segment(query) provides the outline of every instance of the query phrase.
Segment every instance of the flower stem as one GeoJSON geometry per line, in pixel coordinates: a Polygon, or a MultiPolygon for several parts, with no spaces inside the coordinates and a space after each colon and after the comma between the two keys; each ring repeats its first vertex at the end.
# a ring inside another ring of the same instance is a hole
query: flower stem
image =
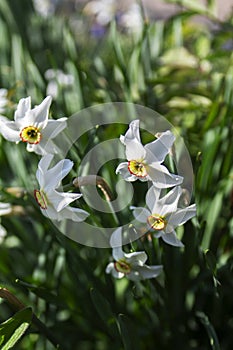
{"type": "Polygon", "coordinates": [[[101,176],[95,175],[88,175],[86,176],[76,177],[73,181],[73,186],[77,188],[82,186],[93,185],[98,187],[102,192],[105,198],[108,203],[110,208],[116,224],[119,224],[119,221],[115,213],[114,207],[112,203],[111,203],[114,199],[113,193],[112,192],[107,182],[101,176]]]}
{"type": "Polygon", "coordinates": [[[88,175],[86,176],[78,177],[73,180],[73,183],[74,187],[78,188],[79,187],[89,185],[96,185],[102,192],[105,197],[106,201],[111,202],[109,201],[113,201],[114,198],[110,188],[108,184],[102,177],[94,175],[88,175]]]}

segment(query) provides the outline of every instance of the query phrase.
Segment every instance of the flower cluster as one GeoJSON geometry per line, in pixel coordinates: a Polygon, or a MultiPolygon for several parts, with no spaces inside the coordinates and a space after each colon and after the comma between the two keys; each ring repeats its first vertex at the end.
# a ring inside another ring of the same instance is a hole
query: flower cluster
{"type": "MultiPolygon", "coordinates": [[[[134,181],[139,180],[144,182],[149,181],[151,185],[146,195],[146,204],[148,208],[130,206],[137,221],[145,225],[147,231],[152,232],[155,238],[162,238],[165,243],[182,248],[183,244],[178,238],[175,231],[176,227],[183,224],[196,215],[196,208],[195,204],[189,206],[185,208],[178,208],[179,200],[182,194],[182,190],[181,185],[183,181],[182,177],[177,175],[171,174],[163,163],[167,155],[171,151],[175,138],[171,131],[166,131],[160,134],[156,140],[143,146],[140,138],[139,119],[131,122],[125,135],[119,138],[125,147],[125,152],[127,161],[118,165],[116,172],[120,174],[125,181],[134,181]],[[163,196],[161,192],[171,187],[174,187],[163,196]]],[[[110,262],[106,269],[106,273],[111,273],[114,277],[119,278],[126,276],[132,280],[146,279],[156,277],[162,271],[162,266],[148,266],[144,264],[147,258],[146,252],[140,252],[124,253],[121,248],[121,233],[118,228],[112,235],[111,242],[113,249],[113,258],[115,262],[110,262]]]]}
{"type": "MultiPolygon", "coordinates": [[[[152,238],[161,238],[165,243],[182,248],[183,244],[177,237],[175,228],[195,216],[196,208],[194,204],[184,208],[180,204],[180,199],[182,195],[182,187],[183,177],[170,173],[164,162],[171,150],[176,138],[170,130],[160,133],[155,140],[145,145],[141,141],[139,120],[133,120],[125,134],[120,136],[120,141],[125,147],[126,161],[119,164],[116,169],[116,174],[120,174],[125,181],[132,182],[137,181],[146,182],[150,185],[145,197],[146,207],[130,207],[136,220],[141,223],[146,231],[152,233],[152,238]]],[[[27,144],[26,150],[41,155],[38,165],[36,176],[40,188],[34,190],[34,196],[43,215],[53,220],[60,221],[65,219],[80,222],[84,221],[90,214],[86,211],[71,205],[83,195],[79,193],[69,192],[62,192],[60,188],[62,180],[68,175],[73,166],[73,160],[63,159],[51,166],[55,154],[59,151],[54,140],[67,126],[67,118],[62,118],[55,120],[49,118],[49,109],[52,100],[51,96],[47,96],[38,106],[31,108],[31,97],[21,98],[14,114],[14,122],[2,116],[0,120],[0,134],[9,141],[18,143],[21,141],[27,144]]],[[[158,277],[162,270],[162,265],[146,265],[147,255],[145,251],[137,251],[124,252],[122,248],[122,227],[118,227],[111,235],[110,242],[114,262],[110,262],[106,268],[106,273],[111,273],[113,277],[118,278],[126,277],[130,280],[135,281],[158,277]]],[[[0,216],[11,212],[11,205],[1,204],[0,216]]],[[[1,236],[5,235],[5,229],[1,227],[1,236]]]]}
{"type": "Polygon", "coordinates": [[[73,202],[81,197],[83,194],[64,192],[60,192],[58,189],[63,178],[69,173],[73,166],[73,162],[68,159],[61,160],[54,166],[49,168],[54,155],[60,151],[52,140],[62,132],[67,127],[66,118],[61,118],[58,120],[49,119],[49,109],[52,100],[51,96],[47,96],[40,105],[31,108],[31,97],[22,98],[19,102],[14,115],[14,121],[10,121],[5,117],[1,117],[0,122],[0,132],[6,140],[17,143],[21,141],[27,144],[26,150],[42,156],[38,164],[36,175],[40,188],[34,191],[34,195],[43,215],[51,219],[59,221],[65,219],[70,219],[77,222],[85,220],[89,214],[85,211],[81,209],[69,206],[73,202]]]}

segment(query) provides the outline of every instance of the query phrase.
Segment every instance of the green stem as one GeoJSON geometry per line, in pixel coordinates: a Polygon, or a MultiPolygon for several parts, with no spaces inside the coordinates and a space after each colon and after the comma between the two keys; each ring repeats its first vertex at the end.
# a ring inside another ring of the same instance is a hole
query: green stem
{"type": "Polygon", "coordinates": [[[77,188],[78,188],[82,186],[93,185],[98,187],[102,192],[105,198],[108,203],[111,210],[111,212],[117,225],[119,224],[119,221],[115,213],[114,207],[112,203],[111,203],[114,199],[114,198],[113,194],[107,182],[101,176],[95,175],[86,175],[88,176],[83,176],[75,178],[73,181],[73,186],[77,188]]]}

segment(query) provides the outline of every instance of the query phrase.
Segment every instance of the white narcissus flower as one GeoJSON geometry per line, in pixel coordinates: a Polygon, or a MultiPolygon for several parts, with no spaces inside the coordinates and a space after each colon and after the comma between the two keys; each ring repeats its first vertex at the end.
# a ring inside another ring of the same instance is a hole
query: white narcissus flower
{"type": "Polygon", "coordinates": [[[157,265],[149,266],[145,264],[147,258],[147,254],[143,251],[139,252],[125,253],[122,249],[121,245],[122,243],[122,239],[121,237],[122,231],[121,227],[114,231],[111,237],[110,243],[113,248],[112,253],[114,261],[109,263],[106,268],[106,273],[111,273],[113,277],[120,279],[121,278],[126,277],[130,280],[136,281],[153,278],[157,277],[161,272],[163,268],[161,265],[157,265]]]}
{"type": "Polygon", "coordinates": [[[126,157],[128,162],[124,162],[119,164],[116,170],[116,173],[120,173],[126,181],[135,181],[138,179],[142,181],[146,181],[150,180],[154,182],[158,188],[166,188],[181,184],[183,180],[183,177],[176,175],[170,174],[168,170],[162,163],[169,152],[175,140],[175,136],[169,131],[164,132],[154,141],[143,146],[141,142],[139,131],[139,120],[134,120],[129,124],[129,128],[124,136],[120,137],[121,142],[126,146],[126,157]]]}
{"type": "Polygon", "coordinates": [[[14,115],[14,121],[10,121],[6,118],[0,118],[0,132],[6,140],[13,142],[17,142],[22,141],[27,143],[27,150],[42,155],[49,153],[57,153],[57,148],[51,139],[55,138],[66,126],[66,118],[61,118],[57,120],[48,119],[49,109],[52,100],[51,96],[47,96],[42,102],[41,104],[31,109],[31,97],[20,99],[14,115]]]}
{"type": "Polygon", "coordinates": [[[68,174],[73,166],[73,162],[68,159],[61,160],[53,167],[49,169],[53,156],[54,155],[48,154],[41,158],[38,167],[36,174],[37,179],[40,186],[40,190],[35,190],[34,195],[40,207],[42,214],[51,219],[60,221],[64,219],[70,219],[74,221],[80,222],[85,220],[89,214],[85,211],[78,208],[70,207],[69,204],[78,199],[82,196],[82,194],[61,192],[57,191],[62,179],[68,174]]]}
{"type": "Polygon", "coordinates": [[[183,244],[177,237],[175,230],[176,227],[181,225],[196,215],[196,205],[194,204],[189,206],[185,208],[178,208],[178,202],[182,193],[182,190],[180,186],[178,186],[169,191],[164,197],[160,198],[160,189],[158,189],[154,186],[151,186],[146,195],[146,203],[149,209],[141,207],[131,207],[133,210],[133,214],[136,219],[137,220],[142,223],[146,223],[149,230],[153,232],[155,237],[159,238],[160,237],[167,243],[174,246],[183,247],[183,244]]]}

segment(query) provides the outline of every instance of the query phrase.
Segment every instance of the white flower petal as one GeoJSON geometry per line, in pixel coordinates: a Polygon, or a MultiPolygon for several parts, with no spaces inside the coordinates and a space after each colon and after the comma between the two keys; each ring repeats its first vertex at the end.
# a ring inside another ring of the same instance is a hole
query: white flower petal
{"type": "Polygon", "coordinates": [[[139,130],[139,125],[140,121],[138,120],[134,120],[129,124],[129,128],[124,136],[121,135],[120,139],[123,144],[127,144],[125,143],[130,142],[133,140],[135,140],[139,142],[137,143],[141,143],[140,135],[139,130]]]}
{"type": "MultiPolygon", "coordinates": [[[[123,228],[119,227],[115,230],[114,230],[110,238],[110,245],[112,248],[117,247],[121,247],[122,245],[122,229],[123,228]]],[[[116,260],[118,260],[117,258],[116,260]]]]}
{"type": "Polygon", "coordinates": [[[146,145],[145,146],[146,151],[150,151],[148,153],[148,157],[150,157],[153,155],[157,162],[163,162],[165,158],[169,152],[175,140],[175,137],[170,130],[167,131],[162,133],[161,134],[158,139],[146,145]]]}
{"type": "Polygon", "coordinates": [[[43,156],[49,154],[59,154],[61,151],[59,147],[55,145],[55,143],[51,140],[45,140],[43,137],[39,144],[27,144],[27,151],[29,152],[33,152],[39,155],[43,156]]]}
{"type": "Polygon", "coordinates": [[[162,272],[163,268],[163,266],[161,265],[155,265],[147,266],[149,265],[138,266],[137,271],[138,271],[141,278],[142,279],[146,279],[155,278],[162,272]]]}
{"type": "Polygon", "coordinates": [[[129,172],[128,167],[128,163],[126,162],[124,162],[119,164],[116,170],[116,174],[118,174],[118,173],[122,176],[125,181],[127,181],[132,182],[137,180],[137,177],[129,172]]]}
{"type": "Polygon", "coordinates": [[[18,142],[21,140],[20,137],[20,133],[14,121],[9,121],[5,118],[1,118],[0,121],[0,132],[5,139],[12,142],[18,142]]]}
{"type": "MultiPolygon", "coordinates": [[[[17,125],[22,126],[22,121],[23,121],[25,117],[27,112],[31,110],[31,97],[29,96],[30,97],[20,99],[19,104],[18,102],[17,108],[14,115],[14,119],[17,125]]],[[[24,126],[24,123],[23,124],[24,126]]]]}
{"type": "Polygon", "coordinates": [[[72,161],[68,159],[64,159],[64,160],[59,161],[55,166],[48,170],[44,172],[44,188],[43,188],[45,192],[48,192],[53,189],[57,188],[60,184],[61,180],[68,174],[73,166],[73,162],[72,161]]]}
{"type": "Polygon", "coordinates": [[[129,208],[133,210],[133,214],[136,220],[142,223],[146,223],[147,221],[147,219],[151,214],[149,210],[145,208],[141,207],[134,207],[132,206],[129,208]]]}
{"type": "Polygon", "coordinates": [[[124,253],[125,258],[128,264],[135,266],[141,266],[146,262],[147,258],[147,254],[143,251],[141,252],[136,252],[128,253],[124,253]]]}
{"type": "Polygon", "coordinates": [[[122,135],[121,134],[120,140],[126,147],[126,156],[127,160],[143,160],[146,154],[145,150],[141,142],[139,130],[139,120],[134,120],[129,124],[129,128],[124,136],[122,135]]]}
{"type": "Polygon", "coordinates": [[[174,213],[170,216],[169,220],[169,224],[173,226],[174,227],[184,224],[187,221],[196,215],[196,205],[195,204],[183,209],[179,209],[174,213]]]}
{"type": "Polygon", "coordinates": [[[124,277],[124,273],[120,272],[119,272],[116,270],[113,262],[112,262],[108,264],[105,271],[107,274],[111,273],[113,277],[120,279],[120,278],[124,277]]]}
{"type": "Polygon", "coordinates": [[[40,128],[38,129],[43,129],[46,127],[48,120],[49,108],[51,104],[52,100],[51,96],[47,96],[42,102],[41,104],[33,108],[31,111],[27,112],[27,116],[26,117],[28,122],[31,121],[35,127],[40,128]]]}
{"type": "Polygon", "coordinates": [[[124,253],[122,249],[122,229],[123,228],[119,227],[112,233],[110,240],[110,244],[113,249],[112,250],[112,255],[115,261],[117,261],[124,258],[124,253]]]}
{"type": "Polygon", "coordinates": [[[53,206],[48,206],[48,208],[46,209],[41,209],[42,214],[47,217],[51,220],[54,220],[61,221],[65,219],[71,219],[72,221],[79,222],[84,221],[89,215],[90,214],[81,209],[77,208],[67,207],[62,210],[59,212],[56,211],[53,206]]]}
{"type": "Polygon", "coordinates": [[[146,203],[151,212],[151,213],[155,213],[159,214],[158,212],[154,212],[154,208],[155,204],[159,199],[161,191],[161,189],[157,188],[153,183],[153,187],[152,185],[147,192],[146,197],[146,203]]]}
{"type": "Polygon", "coordinates": [[[85,220],[90,214],[84,210],[77,208],[69,207],[67,207],[65,208],[59,212],[58,211],[58,216],[57,220],[60,221],[64,219],[69,219],[75,222],[81,222],[85,220]]]}
{"type": "Polygon", "coordinates": [[[47,217],[51,220],[58,220],[58,213],[53,206],[50,205],[45,209],[40,208],[43,215],[47,217]]]}
{"type": "Polygon", "coordinates": [[[49,119],[47,124],[45,128],[42,132],[42,137],[47,140],[50,139],[55,138],[60,132],[66,128],[67,124],[67,118],[61,118],[57,120],[55,120],[49,119]]]}
{"type": "Polygon", "coordinates": [[[141,277],[138,271],[137,270],[133,270],[125,276],[127,277],[127,278],[132,281],[137,282],[135,281],[140,281],[141,279],[141,277]]]}
{"type": "Polygon", "coordinates": [[[148,167],[147,171],[150,178],[153,182],[156,187],[161,188],[167,188],[179,185],[183,182],[183,177],[182,177],[178,175],[170,174],[168,170],[165,166],[156,164],[155,162],[148,167]]]}
{"type": "Polygon", "coordinates": [[[184,246],[182,242],[177,238],[175,231],[173,231],[169,233],[165,233],[161,235],[161,237],[164,241],[165,242],[168,244],[173,245],[171,246],[182,247],[184,246]]]}
{"type": "Polygon", "coordinates": [[[118,261],[122,259],[124,259],[125,255],[125,254],[122,249],[122,247],[113,247],[112,252],[113,259],[116,261],[118,261]]]}
{"type": "Polygon", "coordinates": [[[114,269],[114,263],[112,262],[110,262],[107,266],[105,270],[105,271],[107,274],[111,273],[112,269],[114,269]]]}
{"type": "Polygon", "coordinates": [[[159,215],[163,216],[169,213],[173,213],[177,210],[178,202],[182,193],[182,190],[179,185],[168,192],[165,196],[161,198],[156,202],[152,211],[154,213],[161,214],[159,215]]]}
{"type": "Polygon", "coordinates": [[[51,204],[54,206],[55,210],[59,212],[66,207],[71,203],[76,200],[80,198],[83,195],[81,194],[73,193],[57,192],[56,190],[52,190],[47,193],[47,198],[50,204],[51,204]]]}
{"type": "Polygon", "coordinates": [[[44,188],[45,184],[45,173],[47,172],[53,158],[53,156],[52,154],[48,154],[44,156],[43,156],[40,161],[39,161],[37,170],[36,175],[36,177],[41,188],[44,188]]]}
{"type": "Polygon", "coordinates": [[[142,144],[137,141],[139,140],[133,139],[135,140],[126,141],[128,142],[125,141],[126,150],[125,151],[127,160],[129,161],[132,160],[136,160],[140,161],[144,160],[145,156],[146,156],[146,152],[142,144]]]}

